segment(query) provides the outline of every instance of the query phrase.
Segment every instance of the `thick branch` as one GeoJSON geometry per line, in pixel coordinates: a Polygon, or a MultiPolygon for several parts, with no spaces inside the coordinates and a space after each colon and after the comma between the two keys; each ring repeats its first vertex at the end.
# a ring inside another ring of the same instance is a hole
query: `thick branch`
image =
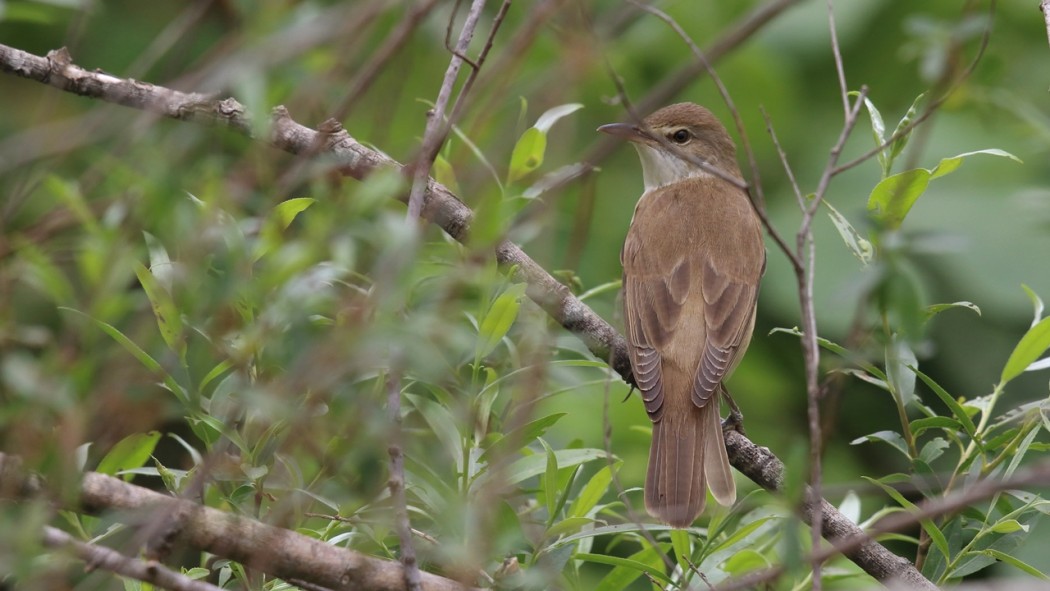
{"type": "MultiPolygon", "coordinates": [[[[406,587],[401,563],[395,561],[379,559],[280,528],[142,488],[103,474],[88,472],[83,475],[79,500],[80,508],[89,512],[113,509],[137,512],[153,517],[163,514],[180,520],[181,540],[195,548],[234,560],[286,581],[304,581],[333,590],[405,591],[406,587]]],[[[39,492],[42,484],[21,474],[18,459],[0,452],[0,496],[25,496],[39,492]]],[[[449,579],[425,572],[420,574],[422,588],[431,591],[463,591],[465,587],[449,579]]]]}
{"type": "Polygon", "coordinates": [[[79,541],[61,530],[51,527],[44,527],[43,543],[49,547],[69,549],[74,555],[86,562],[89,569],[102,569],[152,584],[157,587],[174,591],[220,591],[220,588],[205,582],[192,579],[165,567],[152,560],[142,560],[126,556],[112,549],[79,541]]]}
{"type": "MultiPolygon", "coordinates": [[[[516,279],[528,283],[527,294],[560,324],[580,338],[595,356],[606,361],[629,385],[633,382],[624,339],[617,331],[513,243],[504,240],[495,249],[498,262],[513,267],[516,279]]],[[[290,153],[318,153],[337,163],[341,172],[360,180],[379,168],[402,169],[401,165],[386,155],[360,144],[331,119],[316,131],[294,122],[283,107],[276,107],[267,142],[290,153]]],[[[79,94],[78,89],[97,87],[93,84],[67,84],[62,81],[102,76],[113,81],[114,98],[99,90],[87,95],[183,119],[178,110],[172,111],[165,106],[188,101],[191,95],[148,85],[159,104],[122,103],[121,81],[108,75],[92,73],[64,61],[52,68],[53,61],[0,45],[0,70],[54,85],[79,94]]],[[[739,433],[729,432],[726,443],[732,465],[764,489],[779,490],[784,465],[767,449],[760,448],[739,433]]],[[[429,179],[421,216],[442,227],[451,237],[461,241],[465,239],[473,216],[472,211],[445,187],[429,179]]],[[[914,582],[914,588],[935,588],[909,564],[874,541],[868,541],[846,555],[880,582],[901,578],[914,582]]],[[[233,99],[203,101],[196,99],[194,120],[223,125],[251,134],[244,109],[233,99]]],[[[822,502],[822,524],[828,540],[865,534],[827,502],[822,502]]],[[[392,579],[388,587],[367,587],[403,589],[400,565],[351,553],[354,564],[366,564],[352,567],[355,574],[366,572],[384,573],[392,579]]],[[[203,514],[238,522],[245,521],[226,516],[217,510],[193,506],[192,523],[186,530],[210,543],[216,543],[214,529],[206,523],[200,523],[210,534],[194,531],[203,514]]],[[[253,522],[232,524],[260,535],[278,538],[295,534],[253,522]]],[[[259,559],[242,547],[223,548],[235,554],[214,553],[255,564],[259,559]]],[[[424,587],[439,589],[428,585],[449,580],[424,573],[424,587]]],[[[95,475],[91,482],[128,486],[117,480],[95,475]]],[[[326,552],[347,552],[317,542],[326,552]]],[[[182,502],[151,493],[170,502],[182,502]]],[[[370,580],[364,577],[358,585],[370,580]]]]}

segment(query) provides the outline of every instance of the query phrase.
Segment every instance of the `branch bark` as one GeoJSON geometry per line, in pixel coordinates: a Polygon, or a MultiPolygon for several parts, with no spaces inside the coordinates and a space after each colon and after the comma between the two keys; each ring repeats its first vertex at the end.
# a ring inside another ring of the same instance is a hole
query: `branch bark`
{"type": "MultiPolygon", "coordinates": [[[[315,585],[334,590],[379,591],[406,591],[405,577],[400,562],[372,557],[287,530],[142,488],[103,474],[88,472],[83,475],[79,497],[79,509],[90,512],[117,509],[148,515],[149,520],[159,515],[178,516],[182,541],[194,547],[239,562],[286,581],[307,581],[315,585]]],[[[22,473],[17,458],[0,453],[0,496],[24,497],[40,494],[47,485],[22,473]]],[[[421,571],[420,576],[421,587],[429,591],[463,591],[469,589],[450,579],[421,571]]],[[[48,496],[72,498],[64,493],[48,496]]]]}
{"type": "MultiPolygon", "coordinates": [[[[89,71],[72,64],[65,49],[50,52],[47,57],[40,57],[0,44],[0,71],[43,82],[67,91],[183,119],[227,127],[255,137],[289,153],[324,154],[342,173],[361,180],[380,168],[403,169],[402,165],[389,157],[356,141],[335,120],[327,120],[316,131],[295,122],[283,107],[274,108],[270,129],[264,134],[254,134],[244,108],[235,100],[185,93],[89,71]]],[[[606,361],[629,384],[634,384],[623,336],[514,244],[504,240],[495,247],[496,260],[514,270],[515,279],[528,283],[527,295],[560,324],[581,339],[595,356],[606,361]]],[[[910,564],[871,539],[826,501],[821,499],[822,530],[829,541],[859,536],[867,541],[845,555],[880,582],[906,580],[916,589],[937,589],[910,564]]],[[[297,534],[228,516],[216,510],[193,505],[186,531],[211,552],[256,565],[260,560],[235,540],[226,540],[202,514],[221,521],[234,530],[260,537],[267,543],[297,534]]],[[[729,432],[725,440],[732,466],[763,488],[779,491],[785,467],[768,449],[759,447],[739,433],[729,432]]],[[[461,242],[466,239],[473,214],[450,190],[428,178],[421,215],[461,242]]],[[[386,586],[367,586],[371,589],[403,589],[403,581],[400,564],[359,555],[307,539],[319,546],[318,552],[339,552],[350,565],[347,573],[326,573],[326,581],[340,582],[343,576],[354,576],[355,585],[371,585],[373,575],[386,586]]],[[[118,497],[129,494],[123,482],[96,475],[85,479],[85,485],[112,487],[118,497]]],[[[459,588],[441,586],[452,581],[424,573],[425,589],[459,588]]],[[[268,560],[263,566],[286,568],[296,567],[282,554],[281,560],[268,560]]],[[[810,521],[810,511],[804,510],[803,518],[810,521]]],[[[169,502],[184,503],[151,493],[169,502]]]]}

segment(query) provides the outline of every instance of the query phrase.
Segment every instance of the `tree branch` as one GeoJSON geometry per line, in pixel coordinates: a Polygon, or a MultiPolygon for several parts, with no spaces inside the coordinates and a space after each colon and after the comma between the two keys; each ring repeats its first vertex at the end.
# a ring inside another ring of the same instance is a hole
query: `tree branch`
{"type": "MultiPolygon", "coordinates": [[[[237,561],[284,580],[306,581],[325,588],[361,591],[407,591],[402,566],[398,561],[380,559],[340,547],[284,529],[149,490],[103,474],[88,472],[83,475],[79,495],[79,509],[91,512],[113,509],[144,513],[152,517],[159,513],[178,516],[184,542],[195,548],[237,561]]],[[[45,486],[37,479],[22,473],[18,458],[0,452],[0,496],[30,497],[41,494],[45,486]]],[[[426,591],[464,591],[469,589],[450,579],[422,571],[420,581],[426,591]]],[[[46,496],[57,498],[74,498],[64,493],[46,496]]]]}
{"type": "MultiPolygon", "coordinates": [[[[300,561],[339,556],[350,565],[348,573],[326,573],[324,580],[331,583],[346,575],[367,588],[403,589],[401,565],[334,548],[313,539],[298,540],[297,534],[223,514],[218,510],[192,505],[185,532],[214,553],[265,568],[281,568],[281,577],[306,578],[300,561]],[[226,540],[216,528],[217,521],[264,540],[263,559],[243,544],[249,539],[226,540]],[[278,560],[266,551],[270,540],[296,540],[296,557],[281,552],[278,560]],[[382,578],[386,587],[376,587],[369,573],[382,578]],[[318,545],[316,557],[301,548],[318,545]]],[[[46,83],[68,91],[167,115],[227,127],[253,135],[245,109],[232,98],[219,100],[90,72],[71,64],[65,50],[52,51],[65,59],[42,58],[0,44],[0,70],[46,83]],[[129,100],[129,89],[138,92],[129,100]]],[[[580,338],[595,356],[606,361],[629,384],[634,384],[623,336],[513,243],[505,240],[495,247],[496,260],[514,270],[514,278],[527,284],[527,295],[564,327],[580,338]]],[[[284,107],[276,107],[265,142],[295,155],[316,148],[344,174],[360,180],[380,168],[404,168],[393,159],[356,141],[334,120],[325,121],[317,132],[293,121],[284,107]]],[[[725,436],[731,464],[758,485],[769,490],[779,490],[784,466],[768,449],[760,448],[742,435],[731,431],[725,436]]],[[[444,186],[428,178],[421,215],[461,242],[466,238],[474,213],[444,186]]],[[[935,589],[907,562],[871,539],[845,555],[876,579],[885,582],[899,577],[914,582],[913,589],[935,589]]],[[[830,504],[822,500],[822,523],[826,539],[833,541],[845,536],[868,537],[830,504]]],[[[131,494],[122,481],[95,474],[85,478],[85,493],[90,487],[101,487],[119,499],[131,494]]],[[[423,572],[425,589],[447,589],[451,581],[423,572]]],[[[153,492],[149,502],[184,503],[153,492]]],[[[147,502],[127,500],[133,509],[147,502]]],[[[810,519],[809,512],[804,510],[803,519],[810,519]]]]}
{"type": "Polygon", "coordinates": [[[45,545],[54,548],[66,548],[86,563],[86,569],[91,570],[101,568],[131,578],[150,583],[155,586],[173,591],[220,591],[220,588],[205,582],[195,580],[167,568],[153,560],[142,560],[126,556],[112,549],[79,541],[63,531],[49,526],[44,527],[43,541],[45,545]]]}

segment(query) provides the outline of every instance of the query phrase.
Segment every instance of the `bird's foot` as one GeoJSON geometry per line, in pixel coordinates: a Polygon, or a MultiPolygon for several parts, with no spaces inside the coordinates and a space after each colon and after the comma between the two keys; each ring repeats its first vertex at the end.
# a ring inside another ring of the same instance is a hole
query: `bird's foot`
{"type": "Polygon", "coordinates": [[[721,425],[723,432],[732,430],[746,436],[743,424],[743,414],[736,408],[732,408],[727,418],[722,421],[721,425]]]}

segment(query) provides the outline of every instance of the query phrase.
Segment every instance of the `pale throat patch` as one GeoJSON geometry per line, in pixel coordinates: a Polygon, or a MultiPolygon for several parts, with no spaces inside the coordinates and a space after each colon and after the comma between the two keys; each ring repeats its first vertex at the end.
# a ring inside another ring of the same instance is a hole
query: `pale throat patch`
{"type": "Polygon", "coordinates": [[[665,151],[643,144],[636,143],[634,145],[639,155],[643,171],[643,180],[646,193],[655,189],[692,178],[710,178],[714,176],[695,165],[665,151]]]}

